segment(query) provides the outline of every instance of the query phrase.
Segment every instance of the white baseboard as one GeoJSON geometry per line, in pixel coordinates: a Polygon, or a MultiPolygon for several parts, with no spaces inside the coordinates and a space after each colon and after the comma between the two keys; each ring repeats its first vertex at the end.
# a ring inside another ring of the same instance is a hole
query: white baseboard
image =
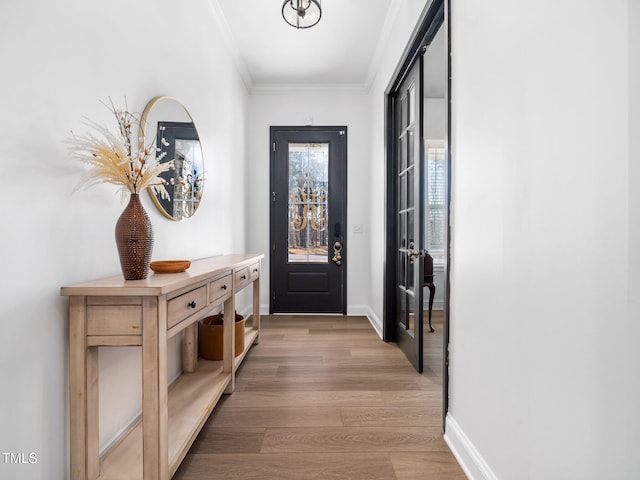
{"type": "Polygon", "coordinates": [[[446,420],[444,439],[466,475],[471,480],[499,480],[497,477],[458,424],[450,415],[447,415],[446,420]]]}
{"type": "MultiPolygon", "coordinates": [[[[238,310],[238,313],[248,318],[250,316],[253,314],[253,308],[252,304],[249,304],[242,308],[243,309],[238,310]]],[[[267,304],[260,304],[259,307],[259,311],[261,315],[268,315],[269,313],[269,305],[267,304]]]]}
{"type": "Polygon", "coordinates": [[[371,308],[367,305],[348,305],[347,310],[347,315],[366,316],[374,329],[381,339],[383,338],[383,328],[381,320],[377,317],[371,308]]]}
{"type": "MultiPolygon", "coordinates": [[[[433,306],[433,310],[444,310],[444,301],[442,300],[434,299],[433,306]]],[[[424,300],[425,310],[428,310],[428,298],[427,296],[424,300]]]]}
{"type": "MultiPolygon", "coordinates": [[[[136,424],[142,420],[142,409],[140,409],[138,413],[124,426],[103,446],[99,450],[99,456],[102,457],[106,454],[121,441],[121,440],[136,424]]],[[[183,374],[183,370],[179,370],[168,382],[169,389],[179,378],[183,374]]]]}
{"type": "MultiPolygon", "coordinates": [[[[434,311],[443,311],[444,309],[444,303],[441,301],[434,301],[432,309],[434,311]]],[[[425,299],[423,306],[423,311],[428,311],[428,299],[425,299]]]]}
{"type": "Polygon", "coordinates": [[[125,425],[103,446],[99,450],[99,456],[102,457],[108,453],[113,447],[120,443],[121,439],[139,422],[142,420],[142,410],[140,410],[137,415],[132,418],[129,423],[125,425]]]}

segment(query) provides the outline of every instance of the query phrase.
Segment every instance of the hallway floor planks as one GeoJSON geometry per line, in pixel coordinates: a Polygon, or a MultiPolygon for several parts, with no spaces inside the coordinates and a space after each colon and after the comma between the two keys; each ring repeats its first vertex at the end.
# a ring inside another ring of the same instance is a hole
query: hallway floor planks
{"type": "Polygon", "coordinates": [[[262,317],[260,344],[253,347],[238,372],[235,393],[223,398],[203,428],[175,476],[175,480],[259,479],[264,480],[395,480],[426,479],[450,480],[466,478],[442,438],[441,400],[441,357],[442,327],[441,318],[434,317],[435,334],[425,333],[425,344],[432,350],[425,352],[425,374],[418,375],[395,344],[387,344],[381,341],[365,317],[279,315],[262,317]]]}

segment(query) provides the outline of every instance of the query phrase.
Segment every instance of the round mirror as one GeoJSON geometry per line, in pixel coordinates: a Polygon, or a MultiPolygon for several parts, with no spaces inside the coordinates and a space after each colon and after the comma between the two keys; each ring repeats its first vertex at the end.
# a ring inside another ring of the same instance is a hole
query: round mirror
{"type": "Polygon", "coordinates": [[[152,99],[145,108],[141,118],[141,140],[147,147],[152,146],[156,148],[156,156],[163,162],[174,161],[174,168],[159,175],[167,182],[165,186],[170,198],[163,198],[148,188],[148,191],[154,203],[162,214],[173,220],[180,221],[190,218],[198,208],[202,194],[204,183],[204,167],[202,150],[197,131],[191,116],[183,105],[173,97],[161,96],[152,99]]]}

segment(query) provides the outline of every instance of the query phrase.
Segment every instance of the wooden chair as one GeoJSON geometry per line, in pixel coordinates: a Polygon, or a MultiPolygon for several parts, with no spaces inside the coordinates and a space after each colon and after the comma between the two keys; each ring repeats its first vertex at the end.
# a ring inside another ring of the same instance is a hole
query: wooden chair
{"type": "Polygon", "coordinates": [[[430,332],[434,332],[435,331],[432,325],[432,311],[433,301],[435,294],[436,287],[434,282],[433,263],[433,258],[427,253],[424,258],[423,285],[424,287],[428,287],[430,293],[429,297],[428,310],[428,316],[430,332]]]}

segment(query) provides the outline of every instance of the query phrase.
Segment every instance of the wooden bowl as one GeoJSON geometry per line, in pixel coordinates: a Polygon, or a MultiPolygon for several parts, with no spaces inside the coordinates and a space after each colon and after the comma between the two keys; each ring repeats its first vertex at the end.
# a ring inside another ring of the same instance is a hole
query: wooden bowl
{"type": "Polygon", "coordinates": [[[154,261],[150,263],[150,269],[156,273],[176,273],[183,272],[189,268],[192,262],[188,260],[166,260],[162,261],[154,261]]]}

